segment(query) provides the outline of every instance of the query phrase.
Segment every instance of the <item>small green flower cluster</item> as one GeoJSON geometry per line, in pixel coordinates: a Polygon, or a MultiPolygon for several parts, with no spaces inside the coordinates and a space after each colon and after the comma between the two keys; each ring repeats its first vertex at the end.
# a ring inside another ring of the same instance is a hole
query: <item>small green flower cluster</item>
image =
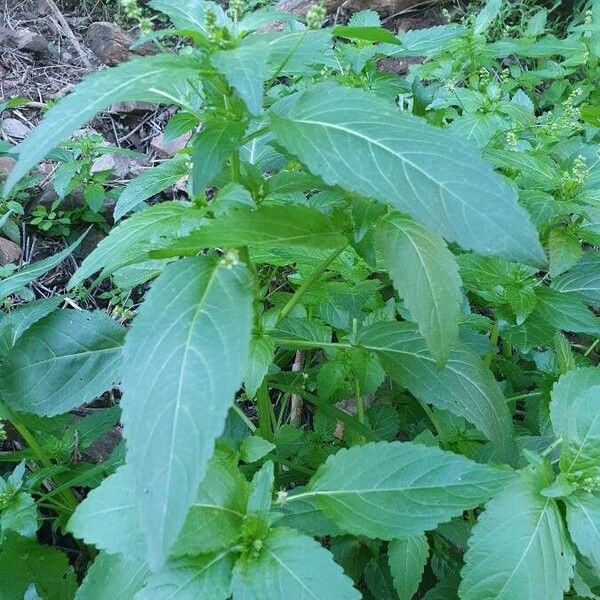
{"type": "Polygon", "coordinates": [[[153,28],[151,19],[143,15],[142,8],[138,5],[137,0],[119,0],[119,4],[123,10],[126,17],[130,20],[136,21],[138,25],[141,34],[145,35],[151,32],[153,28]]]}
{"type": "Polygon", "coordinates": [[[306,18],[306,24],[309,29],[318,29],[322,26],[325,19],[326,14],[326,10],[324,4],[316,4],[311,6],[307,13],[306,18]]]}

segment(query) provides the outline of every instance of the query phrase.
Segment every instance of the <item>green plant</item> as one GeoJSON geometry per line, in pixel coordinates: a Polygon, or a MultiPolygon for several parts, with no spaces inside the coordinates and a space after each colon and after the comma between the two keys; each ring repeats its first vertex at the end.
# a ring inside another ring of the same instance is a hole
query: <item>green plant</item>
{"type": "MultiPolygon", "coordinates": [[[[38,300],[11,311],[0,323],[3,359],[0,369],[0,410],[26,446],[2,456],[6,462],[32,465],[10,494],[9,507],[23,494],[29,529],[6,525],[0,552],[0,581],[19,599],[32,585],[42,597],[259,599],[442,598],[526,600],[595,597],[600,591],[600,417],[599,319],[590,307],[600,308],[598,236],[598,57],[600,6],[596,1],[560,40],[539,27],[529,36],[496,40],[489,32],[503,6],[490,0],[469,26],[450,25],[393,36],[370,10],[356,14],[347,25],[319,30],[322,12],[312,11],[310,28],[269,8],[247,13],[239,2],[227,11],[204,0],[152,0],[151,6],[169,16],[176,30],[194,42],[178,54],[148,56],[90,76],[54,108],[20,148],[19,161],[5,185],[8,192],[41,158],[101,109],[120,99],[168,102],[179,107],[172,129],[194,132],[187,149],[129,183],[117,200],[115,220],[127,215],[82,263],[69,284],[75,290],[99,272],[98,282],[112,276],[118,306],[132,286],[153,281],[128,329],[101,311],[56,309],[60,299],[38,300]],[[81,541],[77,562],[86,573],[79,589],[64,553],[32,539],[33,502],[53,519],[53,530],[81,541]],[[100,466],[86,460],[85,449],[120,418],[126,438],[100,466]],[[404,80],[376,69],[379,57],[427,56],[404,80]],[[78,420],[71,411],[119,383],[120,403],[78,420]],[[189,201],[143,203],[189,173],[189,201]],[[257,33],[264,24],[284,18],[285,30],[257,33]]],[[[15,272],[0,283],[0,297],[6,297],[51,266],[47,263],[15,272]]]]}
{"type": "Polygon", "coordinates": [[[61,201],[57,198],[51,205],[49,209],[43,205],[36,206],[31,214],[31,218],[30,224],[35,226],[41,231],[51,235],[68,236],[70,232],[70,218],[66,216],[65,211],[58,210],[61,201]]]}

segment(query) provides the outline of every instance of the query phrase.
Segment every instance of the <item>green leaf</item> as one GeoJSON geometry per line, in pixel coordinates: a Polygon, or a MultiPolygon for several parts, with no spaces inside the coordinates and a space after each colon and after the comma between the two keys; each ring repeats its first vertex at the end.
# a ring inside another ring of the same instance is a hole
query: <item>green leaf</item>
{"type": "Polygon", "coordinates": [[[395,287],[416,322],[432,356],[441,364],[447,360],[451,349],[458,339],[458,325],[460,316],[461,284],[456,261],[442,239],[408,217],[397,213],[379,224],[377,231],[377,244],[395,287]]]}
{"type": "Polygon", "coordinates": [[[264,83],[267,77],[267,63],[269,48],[268,44],[264,43],[251,46],[242,46],[229,50],[222,50],[212,54],[210,59],[213,66],[223,74],[230,86],[234,88],[246,105],[251,115],[257,115],[262,111],[264,83]]]}
{"type": "MultiPolygon", "coordinates": [[[[435,448],[407,442],[380,442],[341,450],[329,457],[309,483],[307,490],[298,497],[314,497],[318,507],[341,528],[349,533],[388,540],[419,535],[460,514],[465,510],[476,507],[502,488],[513,477],[510,472],[475,463],[463,457],[435,448]]],[[[293,502],[293,495],[287,501],[293,502]]]]}
{"type": "Polygon", "coordinates": [[[125,187],[118,198],[114,211],[114,219],[118,220],[131,210],[135,208],[144,201],[178,182],[183,177],[188,173],[188,160],[186,156],[178,155],[173,158],[164,162],[153,168],[145,170],[125,187]]]}
{"type": "Polygon", "coordinates": [[[398,540],[394,540],[390,542],[388,550],[389,564],[393,578],[394,584],[399,600],[411,600],[416,593],[418,589],[429,554],[429,548],[427,538],[423,535],[398,540]]]}
{"type": "Polygon", "coordinates": [[[19,338],[0,367],[0,390],[5,401],[14,410],[48,416],[60,414],[92,400],[112,387],[119,379],[122,347],[125,329],[101,311],[90,312],[81,310],[61,310],[53,313],[34,324],[19,338]]]}
{"type": "Polygon", "coordinates": [[[600,336],[600,319],[591,311],[587,307],[582,297],[575,293],[560,292],[551,288],[542,286],[535,289],[538,300],[537,305],[529,318],[539,320],[558,329],[578,333],[585,333],[600,336]]]}
{"type": "Polygon", "coordinates": [[[249,398],[253,398],[263,381],[274,358],[275,345],[271,339],[267,337],[262,336],[260,337],[255,337],[251,340],[249,353],[247,362],[244,369],[243,381],[246,393],[249,398]]]}
{"type": "Polygon", "coordinates": [[[554,385],[551,395],[550,414],[553,428],[557,438],[565,438],[567,429],[569,416],[574,402],[592,387],[600,385],[600,367],[586,367],[574,370],[562,375],[554,385]]]}
{"type": "Polygon", "coordinates": [[[314,537],[335,536],[343,535],[343,531],[329,519],[317,508],[314,497],[305,497],[297,499],[293,502],[281,504],[276,507],[278,512],[283,515],[278,524],[285,527],[289,527],[297,530],[303,533],[314,537]]]}
{"type": "Polygon", "coordinates": [[[584,256],[578,263],[553,281],[551,287],[559,291],[569,293],[577,293],[584,297],[590,303],[597,307],[600,306],[600,253],[593,252],[588,252],[584,256]]]}
{"type": "Polygon", "coordinates": [[[487,0],[481,11],[477,15],[474,26],[474,34],[480,34],[485,33],[498,16],[502,5],[502,0],[487,0]]]}
{"type": "Polygon", "coordinates": [[[196,600],[203,598],[214,600],[226,600],[231,596],[229,592],[234,561],[233,555],[228,550],[214,555],[208,554],[199,556],[176,559],[170,559],[161,570],[150,576],[145,587],[135,596],[136,600],[196,600]]]}
{"type": "Polygon", "coordinates": [[[271,508],[274,482],[274,466],[273,462],[269,460],[264,463],[260,470],[256,472],[253,478],[251,487],[252,487],[247,506],[248,512],[259,511],[267,511],[271,508]]]}
{"type": "Polygon", "coordinates": [[[210,201],[210,208],[217,217],[223,216],[232,210],[244,207],[257,208],[251,194],[248,190],[238,183],[231,182],[220,189],[217,195],[210,201]]]}
{"type": "Polygon", "coordinates": [[[548,474],[524,474],[490,502],[474,528],[465,557],[460,594],[462,600],[477,600],[506,598],[524,600],[562,600],[564,594],[569,588],[575,559],[556,503],[551,499],[541,496],[539,492],[550,482],[548,474]]]}
{"type": "Polygon", "coordinates": [[[228,157],[238,148],[247,127],[246,123],[236,121],[213,118],[205,122],[200,133],[195,136],[192,148],[192,187],[194,195],[202,195],[206,187],[210,185],[221,170],[228,157]]]}
{"type": "Polygon", "coordinates": [[[182,529],[172,549],[171,556],[193,555],[217,551],[235,542],[240,536],[250,490],[249,484],[231,460],[217,453],[208,463],[206,474],[198,490],[197,495],[188,513],[182,529]]]}
{"type": "Polygon", "coordinates": [[[63,300],[62,296],[52,296],[48,298],[39,299],[17,307],[7,314],[0,317],[0,356],[4,358],[22,334],[30,327],[38,321],[54,311],[63,300]]]}
{"type": "Polygon", "coordinates": [[[571,400],[562,431],[563,444],[561,449],[560,462],[561,471],[565,474],[583,478],[597,478],[600,474],[600,412],[598,408],[598,401],[600,397],[600,384],[586,390],[571,400]]]}
{"type": "Polygon", "coordinates": [[[571,495],[566,499],[566,516],[569,533],[574,542],[581,553],[591,560],[596,569],[600,568],[600,497],[591,493],[582,491],[571,495]]]}
{"type": "Polygon", "coordinates": [[[177,0],[177,3],[172,0],[152,0],[149,4],[152,8],[167,15],[176,28],[186,31],[191,31],[201,33],[207,35],[207,31],[205,17],[206,12],[210,10],[216,17],[216,25],[228,28],[231,26],[231,22],[220,5],[210,1],[202,0],[177,0]]]}
{"type": "Polygon", "coordinates": [[[72,600],[77,586],[74,570],[69,564],[67,556],[56,549],[38,544],[37,541],[22,537],[10,532],[3,541],[0,551],[0,580],[2,584],[0,591],[0,598],[8,600],[19,600],[23,598],[30,585],[34,585],[39,595],[45,600],[72,600]]]}
{"type": "Polygon", "coordinates": [[[581,244],[577,235],[563,228],[551,229],[548,240],[549,254],[549,273],[552,278],[556,277],[571,268],[578,262],[582,255],[581,244]]]}
{"type": "Polygon", "coordinates": [[[161,565],[179,532],[205,473],[207,463],[213,452],[214,441],[222,432],[228,411],[241,384],[242,370],[248,352],[252,321],[252,285],[250,275],[242,264],[211,256],[201,256],[170,264],[151,287],[127,337],[123,354],[122,408],[127,444],[127,462],[134,471],[136,504],[147,540],[150,563],[153,569],[161,565]]]}
{"type": "Polygon", "coordinates": [[[101,552],[89,568],[85,577],[75,596],[75,600],[131,600],[144,584],[150,572],[147,564],[136,557],[127,558],[122,555],[111,555],[101,552]]]}
{"type": "Polygon", "coordinates": [[[38,528],[37,507],[33,497],[29,494],[22,492],[12,497],[8,504],[1,509],[0,516],[0,541],[5,532],[9,530],[16,532],[25,537],[34,538],[38,528]]]}
{"type": "Polygon", "coordinates": [[[343,572],[340,566],[335,563],[331,554],[312,539],[289,529],[280,528],[271,531],[266,539],[262,540],[262,546],[256,558],[248,559],[245,564],[238,565],[234,578],[233,593],[234,598],[238,598],[238,593],[245,588],[249,589],[256,599],[267,600],[357,600],[361,597],[358,591],[352,586],[352,582],[343,572]]]}
{"type": "Polygon", "coordinates": [[[252,463],[256,462],[265,456],[274,449],[276,446],[267,440],[258,435],[255,435],[245,438],[240,447],[240,456],[241,460],[247,463],[252,463]]]}
{"type": "Polygon", "coordinates": [[[184,80],[195,80],[202,65],[200,60],[192,55],[176,55],[165,53],[132,60],[113,68],[98,71],[88,76],[75,87],[74,91],[51,108],[37,127],[18,147],[19,159],[7,178],[4,193],[8,194],[18,181],[56,146],[78,128],[103,109],[118,101],[129,101],[172,102],[170,96],[161,91],[184,80]]]}
{"type": "Polygon", "coordinates": [[[59,253],[31,264],[14,272],[0,281],[0,301],[8,296],[20,290],[28,284],[56,267],[77,248],[87,233],[86,232],[72,244],[59,253]]]}
{"type": "Polygon", "coordinates": [[[390,31],[378,26],[345,26],[339,25],[332,28],[333,35],[344,38],[377,42],[383,42],[396,45],[403,46],[402,42],[390,31]]]}
{"type": "Polygon", "coordinates": [[[497,383],[480,358],[462,346],[458,346],[451,351],[448,361],[441,370],[427,351],[426,344],[412,323],[382,322],[365,329],[359,334],[358,343],[378,356],[384,368],[393,379],[421,400],[465,418],[472,423],[492,442],[495,456],[512,465],[516,460],[516,451],[512,421],[506,402],[497,383]]]}
{"type": "Polygon", "coordinates": [[[100,485],[89,493],[73,514],[67,525],[67,531],[109,554],[122,554],[129,557],[143,557],[146,551],[144,538],[139,526],[139,521],[134,500],[134,489],[132,472],[128,466],[122,466],[114,473],[102,481],[100,485]]]}
{"type": "Polygon", "coordinates": [[[189,256],[197,254],[200,249],[208,247],[226,247],[247,245],[261,247],[272,247],[277,245],[294,246],[302,246],[307,245],[313,248],[334,248],[342,246],[346,240],[336,229],[333,224],[326,216],[314,209],[304,206],[271,206],[263,205],[254,210],[245,207],[218,218],[205,224],[186,237],[174,240],[163,249],[152,252],[153,257],[189,256]]]}
{"type": "Polygon", "coordinates": [[[350,191],[374,198],[410,215],[447,239],[484,254],[499,254],[512,259],[541,264],[545,262],[543,251],[537,239],[537,234],[526,213],[517,203],[514,190],[491,170],[472,147],[449,134],[399,110],[386,102],[357,89],[347,89],[331,83],[312,86],[306,91],[284,99],[273,107],[271,114],[272,128],[279,142],[329,185],[338,185],[350,191]],[[380,175],[366,177],[365,173],[380,175]]]}
{"type": "Polygon", "coordinates": [[[105,278],[122,266],[143,261],[152,247],[162,240],[185,235],[206,220],[202,212],[182,203],[174,202],[164,202],[148,208],[133,215],[116,227],[112,229],[108,237],[102,240],[94,250],[82,263],[69,282],[69,288],[73,288],[98,271],[101,271],[101,277],[105,278]]]}

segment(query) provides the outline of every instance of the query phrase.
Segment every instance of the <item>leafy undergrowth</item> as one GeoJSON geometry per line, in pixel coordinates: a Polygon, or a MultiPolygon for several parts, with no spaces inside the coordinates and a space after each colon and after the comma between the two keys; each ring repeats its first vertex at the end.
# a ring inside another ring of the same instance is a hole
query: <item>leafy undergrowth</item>
{"type": "MultiPolygon", "coordinates": [[[[600,597],[600,370],[596,348],[600,333],[600,135],[600,1],[589,2],[551,34],[544,8],[516,28],[498,0],[489,0],[472,19],[393,36],[370,10],[355,14],[347,25],[322,28],[323,10],[311,9],[305,25],[268,7],[247,13],[239,1],[225,10],[205,0],[151,0],[173,23],[159,37],[185,37],[179,52],[151,55],[93,74],[49,111],[39,126],[17,149],[3,148],[19,158],[3,188],[6,202],[18,203],[18,183],[48,153],[72,152],[59,171],[59,186],[89,186],[89,150],[66,140],[97,113],[116,101],[145,101],[179,106],[168,125],[170,136],[193,132],[186,148],[113,193],[115,225],[69,280],[71,295],[111,281],[111,301],[147,289],[140,308],[123,305],[118,313],[82,310],[64,295],[32,300],[6,312],[0,321],[0,410],[5,423],[0,486],[0,599],[308,599],[545,600],[600,597]],[[378,70],[378,60],[422,57],[405,78],[378,70]],[[154,202],[154,197],[189,175],[185,200],[154,202]],[[264,27],[283,20],[283,29],[264,27]]],[[[58,266],[82,241],[75,238],[65,252],[2,275],[0,293],[8,308],[39,276],[58,266]]]]}

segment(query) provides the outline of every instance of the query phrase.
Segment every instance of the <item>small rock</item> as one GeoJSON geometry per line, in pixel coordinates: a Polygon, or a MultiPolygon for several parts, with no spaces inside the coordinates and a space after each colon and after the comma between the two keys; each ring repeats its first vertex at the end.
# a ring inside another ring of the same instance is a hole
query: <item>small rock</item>
{"type": "Polygon", "coordinates": [[[0,156],[0,178],[3,178],[9,174],[13,167],[16,163],[16,160],[10,157],[6,156],[0,156]]]}
{"type": "Polygon", "coordinates": [[[157,155],[164,158],[172,156],[176,153],[184,148],[191,137],[193,133],[189,132],[169,142],[164,142],[164,136],[162,133],[152,138],[150,145],[153,148],[157,155]]]}
{"type": "Polygon", "coordinates": [[[30,132],[30,128],[19,120],[14,118],[7,118],[2,121],[2,131],[8,136],[12,138],[22,139],[26,137],[30,132]]]}
{"type": "Polygon", "coordinates": [[[91,24],[87,31],[86,40],[86,44],[100,61],[108,65],[115,65],[127,61],[130,55],[129,47],[133,42],[133,38],[115,23],[103,22],[96,22],[91,24]]]}
{"type": "Polygon", "coordinates": [[[16,45],[19,50],[35,53],[42,53],[46,51],[49,43],[43,35],[26,29],[16,31],[16,45]]]}
{"type": "Polygon", "coordinates": [[[140,169],[145,159],[139,159],[124,155],[116,154],[105,154],[94,161],[90,170],[92,174],[104,171],[111,171],[113,177],[117,179],[122,179],[140,169]]]}
{"type": "Polygon", "coordinates": [[[114,104],[110,107],[109,112],[114,113],[124,113],[126,114],[140,112],[146,112],[153,111],[156,107],[155,105],[149,102],[139,101],[122,101],[114,104]]]}
{"type": "Polygon", "coordinates": [[[107,237],[107,235],[99,229],[95,227],[92,227],[83,239],[77,248],[74,253],[77,258],[82,259],[86,258],[98,245],[101,241],[107,237]]]}
{"type": "Polygon", "coordinates": [[[20,246],[9,240],[4,238],[0,238],[0,266],[6,265],[10,263],[14,263],[18,262],[21,256],[21,250],[20,246]]]}

